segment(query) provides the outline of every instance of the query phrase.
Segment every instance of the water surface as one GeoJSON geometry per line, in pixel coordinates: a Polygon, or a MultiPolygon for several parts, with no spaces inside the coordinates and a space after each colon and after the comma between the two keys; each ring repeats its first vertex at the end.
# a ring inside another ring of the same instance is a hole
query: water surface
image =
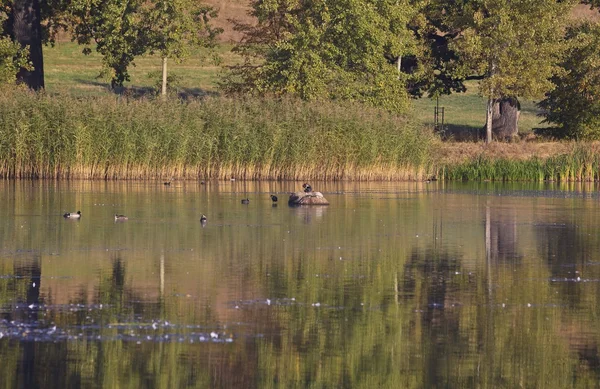
{"type": "Polygon", "coordinates": [[[523,387],[542,388],[597,387],[600,377],[600,257],[598,187],[580,184],[312,183],[331,201],[328,207],[288,207],[286,194],[301,187],[294,182],[175,182],[165,187],[161,182],[1,181],[0,194],[0,387],[45,388],[95,387],[118,388],[279,388],[307,387],[324,388],[523,387]],[[62,213],[82,210],[80,221],[63,219],[62,213]],[[114,222],[114,213],[127,214],[128,222],[114,222]],[[277,206],[268,197],[273,193],[280,197],[277,206]],[[209,218],[205,226],[200,223],[202,213],[209,218]],[[248,196],[250,205],[240,204],[248,196]]]}

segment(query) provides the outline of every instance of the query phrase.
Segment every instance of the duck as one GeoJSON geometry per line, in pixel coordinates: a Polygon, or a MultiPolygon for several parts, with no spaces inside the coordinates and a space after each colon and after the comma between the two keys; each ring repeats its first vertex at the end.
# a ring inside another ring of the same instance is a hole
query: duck
{"type": "Polygon", "coordinates": [[[115,221],[124,221],[128,220],[128,217],[124,215],[115,214],[115,221]]]}
{"type": "Polygon", "coordinates": [[[277,196],[274,195],[270,195],[270,197],[273,202],[277,202],[278,200],[277,196]]]}
{"type": "Polygon", "coordinates": [[[65,218],[74,219],[79,219],[81,216],[81,211],[77,211],[76,213],[72,212],[70,213],[66,213],[62,216],[65,218]]]}
{"type": "Polygon", "coordinates": [[[242,199],[241,202],[243,204],[249,204],[249,200],[247,197],[246,199],[242,199]]]}
{"type": "Polygon", "coordinates": [[[163,185],[168,186],[172,185],[171,184],[171,181],[167,181],[163,183],[163,185]]]}
{"type": "Polygon", "coordinates": [[[201,224],[202,222],[203,224],[207,222],[207,217],[203,214],[202,213],[200,220],[201,224]]]}
{"type": "Polygon", "coordinates": [[[312,188],[310,184],[306,183],[305,182],[302,186],[304,190],[305,193],[312,192],[312,188]]]}

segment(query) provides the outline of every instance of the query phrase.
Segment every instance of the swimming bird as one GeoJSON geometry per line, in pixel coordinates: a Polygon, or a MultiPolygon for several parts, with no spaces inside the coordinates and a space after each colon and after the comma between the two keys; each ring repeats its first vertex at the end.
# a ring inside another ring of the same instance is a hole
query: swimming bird
{"type": "Polygon", "coordinates": [[[124,215],[115,214],[115,221],[124,221],[128,220],[128,217],[124,215]]]}
{"type": "Polygon", "coordinates": [[[309,193],[307,192],[312,192],[312,188],[309,183],[304,183],[302,186],[304,190],[304,192],[309,193]]]}
{"type": "Polygon", "coordinates": [[[273,202],[277,202],[278,200],[277,196],[274,195],[270,195],[270,197],[273,202]]]}
{"type": "Polygon", "coordinates": [[[247,197],[246,199],[242,199],[241,202],[243,204],[249,204],[249,200],[247,197]]]}
{"type": "Polygon", "coordinates": [[[79,219],[81,216],[81,211],[77,211],[76,213],[72,212],[70,213],[66,213],[62,216],[65,218],[74,219],[79,219]]]}
{"type": "Polygon", "coordinates": [[[171,185],[171,181],[168,181],[163,183],[166,187],[167,186],[171,185]]]}
{"type": "Polygon", "coordinates": [[[203,213],[200,219],[201,224],[202,223],[206,223],[207,222],[207,218],[203,213]]]}

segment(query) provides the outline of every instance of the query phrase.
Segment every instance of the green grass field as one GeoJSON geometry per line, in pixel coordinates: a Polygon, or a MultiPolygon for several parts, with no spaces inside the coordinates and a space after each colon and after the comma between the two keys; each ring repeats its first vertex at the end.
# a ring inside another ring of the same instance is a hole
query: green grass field
{"type": "MultiPolygon", "coordinates": [[[[486,99],[482,98],[478,93],[478,86],[477,81],[467,81],[467,91],[464,93],[457,93],[447,96],[440,97],[439,102],[439,106],[444,108],[444,121],[447,134],[457,140],[475,140],[477,131],[483,127],[485,123],[486,99]]],[[[521,101],[521,112],[519,120],[519,133],[526,134],[531,132],[533,128],[538,128],[546,126],[540,123],[543,118],[537,116],[538,112],[534,101],[521,101]]],[[[437,100],[424,97],[413,102],[415,116],[424,123],[433,124],[434,118],[434,109],[437,100]]]]}
{"type": "MultiPolygon", "coordinates": [[[[56,42],[55,47],[44,47],[44,64],[46,88],[47,92],[52,93],[70,94],[74,96],[89,95],[99,95],[109,93],[110,79],[98,78],[102,70],[102,57],[93,51],[91,55],[84,55],[82,51],[83,47],[71,42],[56,42]]],[[[221,44],[215,51],[220,58],[220,64],[214,62],[214,54],[205,49],[196,51],[186,60],[181,63],[177,63],[171,59],[168,64],[169,75],[175,74],[180,81],[177,90],[181,93],[197,95],[206,93],[215,92],[218,75],[222,69],[222,65],[229,65],[239,61],[239,57],[231,52],[231,45],[221,44]]],[[[161,70],[161,57],[148,55],[137,58],[134,65],[129,70],[131,81],[126,83],[126,87],[134,89],[150,89],[158,82],[158,78],[149,78],[149,73],[155,73],[159,78],[161,70]]]]}
{"type": "MultiPolygon", "coordinates": [[[[46,88],[49,93],[69,94],[73,96],[109,94],[109,80],[98,77],[102,69],[101,56],[96,53],[87,56],[81,53],[83,47],[71,42],[59,42],[53,47],[46,47],[44,51],[46,88]]],[[[215,63],[212,54],[206,50],[197,50],[192,56],[182,63],[169,62],[169,74],[174,74],[179,78],[178,93],[186,95],[202,95],[208,93],[217,93],[217,80],[224,66],[233,64],[240,61],[240,57],[231,52],[231,45],[222,44],[215,50],[220,58],[220,64],[215,63]]],[[[447,135],[456,140],[475,140],[477,131],[485,124],[485,101],[478,93],[477,82],[471,81],[467,83],[468,89],[466,93],[455,94],[441,97],[438,103],[445,108],[445,122],[447,135]]],[[[161,58],[149,55],[138,58],[130,69],[131,81],[125,86],[137,90],[148,90],[158,83],[158,78],[152,79],[147,76],[153,72],[158,76],[161,70],[161,58]]],[[[520,133],[530,133],[533,128],[541,126],[535,105],[532,101],[524,101],[522,105],[520,120],[520,133]]],[[[427,125],[432,125],[436,101],[427,97],[412,101],[416,118],[427,125]]]]}

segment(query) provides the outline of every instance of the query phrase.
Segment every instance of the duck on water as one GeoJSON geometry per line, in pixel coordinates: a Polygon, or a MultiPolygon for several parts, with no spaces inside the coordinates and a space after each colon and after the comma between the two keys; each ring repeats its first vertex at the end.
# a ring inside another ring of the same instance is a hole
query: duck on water
{"type": "Polygon", "coordinates": [[[81,216],[81,211],[77,211],[75,214],[75,212],[67,213],[64,214],[63,217],[69,219],[79,219],[81,216]]]}

